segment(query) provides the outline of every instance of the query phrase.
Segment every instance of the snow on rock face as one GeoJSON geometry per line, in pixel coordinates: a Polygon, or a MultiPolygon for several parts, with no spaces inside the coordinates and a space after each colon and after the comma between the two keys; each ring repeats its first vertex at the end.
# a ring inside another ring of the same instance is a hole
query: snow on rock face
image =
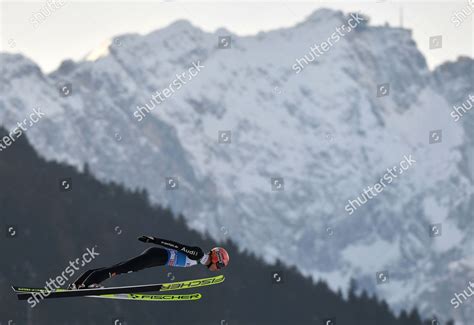
{"type": "Polygon", "coordinates": [[[31,108],[38,104],[45,109],[46,118],[26,133],[41,155],[82,166],[86,162],[98,177],[123,183],[130,187],[145,187],[154,202],[169,206],[185,215],[190,225],[219,239],[230,238],[270,262],[280,259],[297,266],[303,273],[327,279],[333,288],[345,287],[353,276],[369,290],[379,292],[395,307],[419,305],[425,312],[432,312],[466,321],[467,314],[455,313],[447,302],[450,291],[473,276],[472,253],[472,180],[461,170],[466,161],[466,128],[449,120],[451,84],[442,85],[443,78],[455,79],[453,74],[437,73],[434,79],[407,29],[364,26],[345,35],[326,52],[297,74],[292,68],[296,60],[309,53],[310,47],[327,39],[349,17],[331,10],[321,10],[296,26],[247,37],[232,36],[231,49],[218,49],[217,38],[228,32],[205,33],[183,20],[144,36],[134,34],[119,36],[112,41],[107,55],[99,57],[96,61],[69,62],[47,77],[29,60],[5,54],[0,55],[2,86],[0,90],[0,121],[10,128],[31,108]],[[350,216],[345,209],[348,200],[354,200],[369,185],[374,185],[391,167],[396,165],[409,154],[417,162],[380,193],[350,216]],[[156,91],[161,91],[198,61],[205,66],[200,73],[154,109],[141,123],[132,116],[137,107],[148,103],[156,91]],[[375,271],[390,270],[391,284],[381,288],[376,285],[375,271]],[[443,130],[443,142],[429,145],[428,133],[439,128],[443,130]],[[72,96],[61,97],[56,85],[65,81],[72,83],[72,96]],[[443,223],[443,237],[429,237],[430,224],[443,223]],[[390,82],[389,96],[377,97],[377,87],[390,82]],[[178,180],[178,190],[167,190],[165,181],[170,176],[178,180]],[[230,143],[219,143],[218,131],[231,131],[230,143]],[[271,178],[282,178],[284,191],[273,191],[271,178]]]}

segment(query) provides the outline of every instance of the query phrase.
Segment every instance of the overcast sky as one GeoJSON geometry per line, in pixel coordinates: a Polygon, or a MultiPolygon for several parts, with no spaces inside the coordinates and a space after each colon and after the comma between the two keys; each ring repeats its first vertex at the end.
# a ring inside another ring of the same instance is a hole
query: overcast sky
{"type": "Polygon", "coordinates": [[[425,55],[431,68],[448,60],[455,60],[459,55],[474,56],[472,12],[462,21],[454,21],[454,15],[463,10],[467,13],[474,11],[468,0],[450,1],[406,1],[384,0],[362,1],[265,2],[229,1],[208,2],[196,1],[154,1],[144,2],[88,1],[72,1],[62,0],[63,5],[43,21],[31,22],[33,15],[47,6],[47,0],[31,2],[21,1],[11,2],[0,0],[1,17],[0,22],[0,52],[18,52],[24,54],[39,64],[44,71],[52,71],[66,58],[79,60],[92,51],[104,45],[109,38],[126,33],[146,33],[163,27],[178,19],[186,19],[204,30],[212,32],[221,27],[225,28],[239,35],[247,35],[282,27],[289,27],[301,21],[318,8],[332,8],[347,11],[359,11],[371,17],[371,24],[380,25],[387,22],[392,26],[400,26],[400,16],[403,16],[403,26],[413,30],[413,36],[419,48],[425,55]],[[443,40],[442,49],[429,50],[429,37],[442,34],[443,40]]]}

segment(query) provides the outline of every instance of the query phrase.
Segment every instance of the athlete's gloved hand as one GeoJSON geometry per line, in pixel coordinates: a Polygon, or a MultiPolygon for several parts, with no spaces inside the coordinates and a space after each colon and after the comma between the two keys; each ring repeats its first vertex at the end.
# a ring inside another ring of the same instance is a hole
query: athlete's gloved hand
{"type": "Polygon", "coordinates": [[[140,241],[141,241],[145,243],[153,243],[155,242],[155,238],[151,236],[141,236],[137,239],[140,241]]]}

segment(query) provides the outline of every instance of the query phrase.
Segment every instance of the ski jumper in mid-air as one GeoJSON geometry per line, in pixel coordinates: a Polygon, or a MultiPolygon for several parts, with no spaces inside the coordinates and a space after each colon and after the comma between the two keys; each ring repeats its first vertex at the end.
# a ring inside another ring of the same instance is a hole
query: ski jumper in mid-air
{"type": "Polygon", "coordinates": [[[218,247],[211,249],[206,255],[201,248],[189,246],[172,241],[148,236],[142,236],[137,239],[143,242],[156,244],[165,247],[150,247],[141,254],[126,261],[107,267],[92,269],[85,272],[75,281],[68,288],[73,289],[94,288],[101,287],[100,283],[116,275],[121,274],[135,272],[148,268],[160,266],[183,267],[189,267],[200,264],[205,266],[211,271],[217,271],[227,266],[229,262],[229,255],[225,249],[218,247]]]}

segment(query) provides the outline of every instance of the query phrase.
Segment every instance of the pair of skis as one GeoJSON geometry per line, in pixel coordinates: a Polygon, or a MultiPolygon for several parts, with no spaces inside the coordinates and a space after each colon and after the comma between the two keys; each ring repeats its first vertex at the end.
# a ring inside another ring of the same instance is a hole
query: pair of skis
{"type": "Polygon", "coordinates": [[[74,297],[86,297],[112,299],[134,300],[143,301],[188,301],[199,300],[203,296],[199,293],[183,294],[144,294],[151,292],[162,292],[197,288],[206,286],[215,285],[224,282],[225,278],[222,274],[214,277],[168,283],[134,286],[84,289],[74,290],[60,289],[49,291],[44,288],[36,288],[12,286],[13,291],[16,293],[19,300],[63,298],[74,297]]]}

